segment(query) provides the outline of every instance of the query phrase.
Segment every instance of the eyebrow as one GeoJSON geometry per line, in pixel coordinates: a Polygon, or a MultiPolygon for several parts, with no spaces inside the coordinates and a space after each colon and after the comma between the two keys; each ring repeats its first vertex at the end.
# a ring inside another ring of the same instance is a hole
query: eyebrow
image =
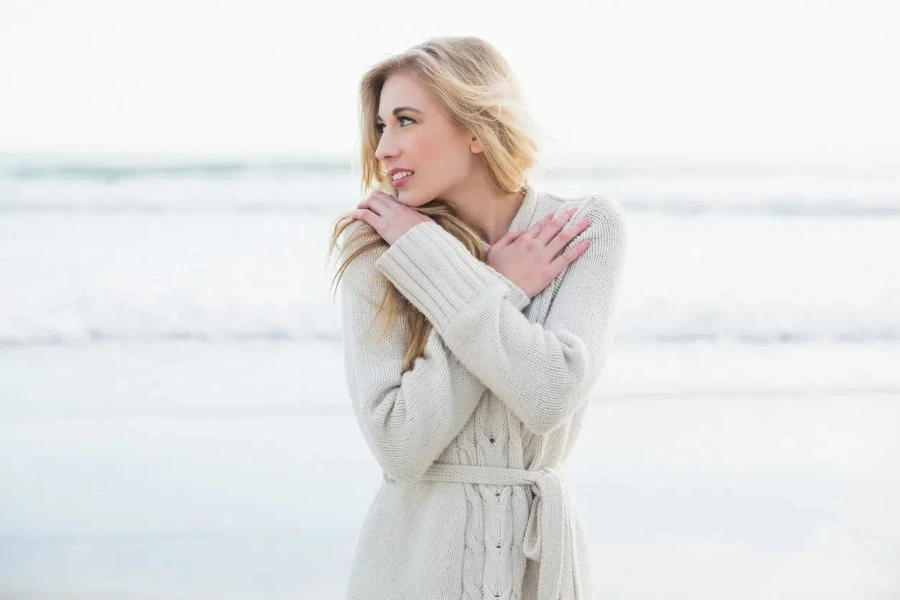
{"type": "MultiPolygon", "coordinates": [[[[395,116],[402,111],[406,110],[420,114],[424,114],[421,111],[413,107],[404,106],[402,107],[398,107],[393,110],[392,113],[395,116]]],[[[381,117],[378,115],[376,115],[376,121],[382,121],[381,117]]]]}

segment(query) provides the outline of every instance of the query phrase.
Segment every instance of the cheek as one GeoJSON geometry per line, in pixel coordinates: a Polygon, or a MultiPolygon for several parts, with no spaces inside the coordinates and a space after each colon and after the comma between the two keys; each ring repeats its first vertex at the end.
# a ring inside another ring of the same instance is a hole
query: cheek
{"type": "Polygon", "coordinates": [[[413,141],[410,149],[415,158],[415,161],[423,166],[434,162],[441,154],[441,148],[443,145],[441,138],[433,132],[422,132],[422,134],[417,136],[413,141]]]}
{"type": "Polygon", "coordinates": [[[413,159],[420,168],[427,169],[433,173],[435,169],[447,175],[451,176],[465,166],[462,161],[464,154],[449,140],[453,139],[450,133],[441,131],[436,132],[432,131],[417,137],[410,148],[413,159]]]}

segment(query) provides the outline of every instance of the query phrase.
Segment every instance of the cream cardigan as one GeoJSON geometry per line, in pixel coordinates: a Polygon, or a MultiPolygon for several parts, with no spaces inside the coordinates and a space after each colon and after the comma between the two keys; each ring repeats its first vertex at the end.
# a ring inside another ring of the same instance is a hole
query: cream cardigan
{"type": "Polygon", "coordinates": [[[571,222],[588,215],[593,223],[565,247],[590,237],[590,247],[533,299],[500,273],[474,257],[456,238],[432,221],[415,225],[375,259],[370,251],[352,261],[340,283],[346,380],[355,415],[363,436],[383,472],[383,481],[367,511],[350,570],[346,600],[403,600],[484,599],[547,600],[592,598],[590,564],[580,516],[572,507],[561,470],[580,429],[589,396],[603,369],[613,339],[627,244],[625,217],[616,201],[597,195],[565,200],[526,183],[527,194],[509,229],[524,230],[549,212],[579,206],[571,222]],[[377,306],[365,301],[380,302],[385,290],[385,276],[434,325],[424,353],[410,370],[402,371],[403,346],[399,326],[391,329],[382,344],[376,345],[382,321],[371,327],[377,306]]]}

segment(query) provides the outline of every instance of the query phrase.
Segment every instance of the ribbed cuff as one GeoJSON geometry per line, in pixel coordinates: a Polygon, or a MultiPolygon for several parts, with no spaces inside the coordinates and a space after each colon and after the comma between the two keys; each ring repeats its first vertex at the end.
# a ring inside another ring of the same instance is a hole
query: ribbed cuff
{"type": "Polygon", "coordinates": [[[510,280],[488,265],[480,261],[467,250],[461,242],[435,222],[427,221],[415,225],[394,242],[376,261],[375,265],[397,288],[409,300],[434,324],[439,320],[443,324],[480,296],[492,285],[502,284],[507,290],[505,295],[520,312],[531,301],[525,292],[510,280]]]}
{"type": "Polygon", "coordinates": [[[484,263],[481,263],[507,286],[508,290],[505,296],[520,312],[530,304],[530,299],[524,291],[517,285],[505,276],[488,265],[484,263]]]}

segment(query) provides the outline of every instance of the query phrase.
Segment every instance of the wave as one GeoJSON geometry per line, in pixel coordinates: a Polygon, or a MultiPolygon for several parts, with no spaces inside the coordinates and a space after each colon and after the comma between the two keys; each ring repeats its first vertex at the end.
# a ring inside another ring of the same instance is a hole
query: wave
{"type": "Polygon", "coordinates": [[[0,213],[32,213],[101,215],[130,214],[138,215],[153,214],[174,215],[264,213],[309,216],[331,215],[335,211],[332,206],[316,203],[312,199],[307,203],[281,201],[237,201],[225,199],[221,200],[199,201],[195,200],[179,202],[170,200],[166,202],[143,201],[122,203],[106,201],[93,202],[89,201],[65,202],[40,201],[34,202],[0,202],[0,213]]]}
{"type": "MultiPolygon", "coordinates": [[[[226,155],[195,155],[126,153],[112,154],[0,154],[0,179],[25,180],[88,180],[107,182],[137,179],[211,179],[243,177],[249,175],[285,175],[350,174],[357,166],[357,157],[332,155],[310,156],[284,154],[226,155]]],[[[896,177],[900,171],[900,164],[837,164],[750,162],[709,162],[685,160],[657,160],[649,159],[621,159],[589,162],[584,159],[566,160],[552,159],[539,162],[533,173],[542,177],[571,180],[583,179],[654,178],[752,178],[794,176],[872,178],[896,177]]]]}
{"type": "MultiPolygon", "coordinates": [[[[810,217],[900,217],[900,197],[854,197],[812,200],[806,198],[780,197],[774,196],[750,202],[731,202],[722,199],[643,197],[625,197],[620,194],[615,197],[623,209],[632,214],[655,214],[677,217],[714,215],[735,216],[810,217]]],[[[193,199],[180,201],[170,198],[166,202],[156,201],[0,201],[0,213],[26,213],[104,215],[144,215],[148,214],[171,215],[260,213],[307,216],[332,215],[336,209],[333,203],[322,203],[320,195],[305,200],[300,197],[290,200],[241,200],[225,198],[205,201],[193,199]]]]}
{"type": "Polygon", "coordinates": [[[351,174],[351,163],[329,160],[267,160],[263,161],[241,160],[161,162],[157,164],[123,162],[119,164],[91,162],[74,160],[70,162],[23,164],[0,164],[0,177],[12,180],[53,180],[113,182],[141,179],[203,179],[238,178],[250,175],[292,175],[303,176],[323,174],[351,174]]]}
{"type": "MultiPolygon", "coordinates": [[[[0,335],[0,348],[65,347],[79,347],[98,344],[144,344],[194,342],[214,344],[255,343],[259,342],[297,344],[323,343],[340,345],[342,340],[341,332],[306,331],[290,330],[226,331],[178,330],[142,333],[125,333],[112,330],[89,329],[82,332],[63,331],[26,335],[0,335]]],[[[817,332],[785,329],[762,332],[721,331],[645,332],[624,329],[616,334],[615,343],[633,345],[685,345],[699,343],[724,343],[754,346],[821,344],[847,344],[900,343],[900,329],[886,328],[856,331],[823,331],[817,332]]]]}
{"type": "MultiPolygon", "coordinates": [[[[299,160],[290,161],[168,162],[149,164],[64,163],[60,164],[10,164],[0,159],[0,214],[26,213],[69,214],[146,214],[269,213],[292,215],[319,215],[351,207],[358,202],[361,190],[348,162],[299,160]]],[[[536,168],[532,177],[536,184],[564,197],[578,197],[594,191],[615,198],[628,212],[680,217],[710,215],[801,217],[900,217],[900,171],[874,172],[819,171],[752,168],[706,168],[685,166],[666,169],[635,166],[628,167],[536,168]]]]}

